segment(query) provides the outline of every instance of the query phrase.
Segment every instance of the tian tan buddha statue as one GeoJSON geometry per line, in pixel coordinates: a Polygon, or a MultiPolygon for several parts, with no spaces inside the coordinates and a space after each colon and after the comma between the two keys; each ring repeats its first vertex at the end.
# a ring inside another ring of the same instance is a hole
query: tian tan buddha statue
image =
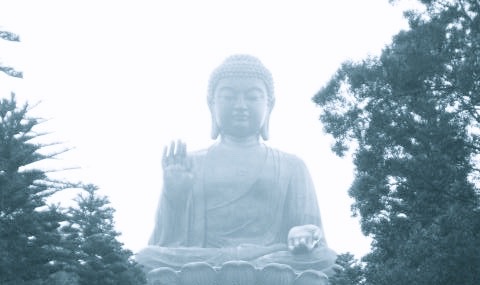
{"type": "Polygon", "coordinates": [[[148,271],[161,267],[180,269],[183,265],[193,262],[205,262],[214,267],[233,260],[247,261],[259,268],[271,263],[287,264],[296,271],[311,269],[321,271],[328,275],[333,274],[336,253],[327,247],[314,187],[308,171],[303,161],[293,155],[272,148],[262,143],[269,138],[269,117],[275,102],[273,81],[271,74],[257,58],[247,55],[235,55],[228,58],[211,74],[207,96],[212,122],[212,138],[218,140],[206,150],[188,153],[182,141],[165,148],[162,161],[164,184],[157,210],[155,226],[148,246],[136,254],[136,260],[148,271]]]}

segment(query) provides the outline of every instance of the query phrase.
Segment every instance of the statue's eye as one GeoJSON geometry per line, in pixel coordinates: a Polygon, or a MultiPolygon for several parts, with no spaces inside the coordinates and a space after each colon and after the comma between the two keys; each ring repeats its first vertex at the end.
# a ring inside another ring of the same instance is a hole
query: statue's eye
{"type": "Polygon", "coordinates": [[[233,91],[228,89],[224,89],[220,91],[217,96],[221,100],[229,102],[233,101],[235,99],[235,95],[233,91]]]}
{"type": "Polygon", "coordinates": [[[259,101],[266,97],[265,96],[261,90],[254,89],[249,91],[245,94],[245,96],[246,100],[251,101],[259,101]]]}

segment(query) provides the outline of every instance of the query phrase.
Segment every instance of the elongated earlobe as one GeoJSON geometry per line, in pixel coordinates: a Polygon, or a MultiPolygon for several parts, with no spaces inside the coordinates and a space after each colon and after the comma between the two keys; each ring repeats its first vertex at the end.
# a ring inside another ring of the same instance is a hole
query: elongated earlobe
{"type": "Polygon", "coordinates": [[[212,121],[211,137],[214,141],[215,140],[218,138],[219,134],[219,128],[217,123],[213,115],[212,114],[212,118],[211,122],[212,121]]]}
{"type": "Polygon", "coordinates": [[[269,139],[269,118],[266,118],[266,119],[261,129],[261,130],[260,134],[263,140],[266,141],[269,139]]]}
{"type": "Polygon", "coordinates": [[[268,113],[266,117],[263,125],[260,131],[260,134],[263,140],[266,141],[269,139],[269,121],[273,107],[275,102],[273,98],[272,100],[269,104],[268,111],[268,113]]]}
{"type": "Polygon", "coordinates": [[[213,102],[214,101],[210,99],[212,98],[208,98],[208,105],[211,115],[211,137],[214,141],[215,140],[218,138],[220,131],[218,124],[216,121],[214,113],[213,102]]]}

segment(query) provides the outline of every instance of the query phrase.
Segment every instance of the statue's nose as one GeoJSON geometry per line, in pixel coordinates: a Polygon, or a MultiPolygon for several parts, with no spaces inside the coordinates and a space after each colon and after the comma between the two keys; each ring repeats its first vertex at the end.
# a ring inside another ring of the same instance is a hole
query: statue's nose
{"type": "Polygon", "coordinates": [[[234,107],[237,108],[245,108],[247,107],[245,97],[244,98],[243,94],[239,94],[236,98],[235,102],[234,103],[234,107]]]}

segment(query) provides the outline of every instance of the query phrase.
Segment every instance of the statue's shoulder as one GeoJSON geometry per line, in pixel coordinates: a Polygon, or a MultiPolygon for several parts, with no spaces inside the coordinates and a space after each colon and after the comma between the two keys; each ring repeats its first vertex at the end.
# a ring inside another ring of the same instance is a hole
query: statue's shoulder
{"type": "Polygon", "coordinates": [[[295,167],[300,167],[298,166],[304,167],[305,163],[304,162],[301,158],[294,154],[280,150],[279,149],[268,146],[267,147],[270,153],[271,153],[276,157],[283,163],[290,166],[295,167]]]}

